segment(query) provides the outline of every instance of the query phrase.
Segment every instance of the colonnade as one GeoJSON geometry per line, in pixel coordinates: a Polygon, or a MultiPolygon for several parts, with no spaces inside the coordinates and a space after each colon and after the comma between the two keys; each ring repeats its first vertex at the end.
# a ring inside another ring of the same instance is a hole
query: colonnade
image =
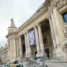
{"type": "MultiPolygon", "coordinates": [[[[44,47],[42,34],[41,27],[39,23],[38,26],[37,24],[34,28],[35,32],[36,43],[37,53],[38,58],[40,56],[44,56],[44,47]]],[[[29,43],[29,32],[27,32],[24,34],[25,38],[25,43],[26,55],[25,53],[26,56],[24,57],[31,57],[32,56],[31,53],[31,49],[29,43]]],[[[21,41],[21,36],[19,39],[20,51],[20,57],[22,57],[22,49],[21,44],[22,46],[21,41]]]]}
{"type": "MultiPolygon", "coordinates": [[[[57,15],[58,15],[58,12],[57,9],[55,8],[52,11],[52,12],[50,12],[50,17],[48,18],[49,19],[50,29],[51,29],[52,41],[53,41],[53,46],[54,46],[54,48],[56,50],[57,47],[59,46],[61,43],[60,43],[60,31],[58,30],[60,27],[58,27],[59,21],[57,15]]],[[[35,31],[35,38],[36,38],[37,57],[39,57],[39,56],[44,56],[44,43],[43,43],[42,31],[41,31],[41,26],[40,23],[33,27],[35,31]]],[[[28,31],[24,33],[24,36],[25,36],[25,49],[26,49],[26,52],[25,52],[25,57],[31,57],[32,55],[31,55],[31,49],[29,44],[29,32],[28,31]]],[[[21,37],[19,37],[19,49],[20,49],[20,57],[22,57],[24,55],[22,54],[22,44],[21,44],[21,37]]],[[[55,51],[54,51],[55,52],[55,51]]],[[[56,54],[56,53],[55,54],[56,54]]]]}

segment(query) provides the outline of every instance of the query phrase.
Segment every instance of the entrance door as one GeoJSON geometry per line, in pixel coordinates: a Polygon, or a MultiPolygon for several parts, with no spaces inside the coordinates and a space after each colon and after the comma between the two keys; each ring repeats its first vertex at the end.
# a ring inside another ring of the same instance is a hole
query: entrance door
{"type": "Polygon", "coordinates": [[[46,47],[45,52],[47,56],[47,58],[50,58],[49,53],[49,48],[47,48],[46,47]]]}
{"type": "Polygon", "coordinates": [[[37,54],[37,51],[35,51],[35,58],[37,54]]]}
{"type": "Polygon", "coordinates": [[[32,57],[35,58],[37,53],[36,48],[36,46],[31,46],[31,49],[32,57]]]}
{"type": "Polygon", "coordinates": [[[25,54],[25,44],[23,44],[23,54],[25,54]]]}

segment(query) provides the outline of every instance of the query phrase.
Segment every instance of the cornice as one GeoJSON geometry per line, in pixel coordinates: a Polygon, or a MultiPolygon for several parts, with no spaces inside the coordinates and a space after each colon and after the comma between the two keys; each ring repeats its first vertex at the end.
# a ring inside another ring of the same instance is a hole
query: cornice
{"type": "Polygon", "coordinates": [[[29,19],[23,24],[18,28],[18,32],[25,28],[25,27],[31,23],[35,20],[43,13],[47,10],[47,7],[45,6],[38,12],[37,12],[29,19]]]}
{"type": "MultiPolygon", "coordinates": [[[[33,16],[25,22],[23,23],[25,24],[23,24],[18,28],[17,33],[19,33],[19,31],[23,30],[25,27],[31,23],[38,18],[39,18],[39,16],[47,10],[50,11],[52,11],[54,7],[58,7],[56,8],[59,9],[66,4],[67,4],[67,0],[47,0],[43,3],[44,7],[38,12],[35,12],[33,16]]],[[[9,35],[10,35],[10,34],[9,33],[9,35]]]]}
{"type": "Polygon", "coordinates": [[[67,4],[67,0],[50,0],[48,7],[52,8],[57,7],[57,9],[59,9],[66,5],[67,4]]]}

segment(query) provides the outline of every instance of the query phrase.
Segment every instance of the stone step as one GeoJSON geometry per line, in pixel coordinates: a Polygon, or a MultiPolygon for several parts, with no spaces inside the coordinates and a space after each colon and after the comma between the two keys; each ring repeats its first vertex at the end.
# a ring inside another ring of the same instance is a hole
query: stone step
{"type": "Polygon", "coordinates": [[[45,67],[46,64],[47,66],[48,67],[67,67],[67,60],[40,60],[42,61],[31,59],[22,59],[19,63],[23,64],[24,66],[25,67],[45,67]]]}
{"type": "Polygon", "coordinates": [[[51,64],[45,64],[49,67],[67,67],[67,64],[61,64],[57,63],[53,63],[51,64]]]}
{"type": "Polygon", "coordinates": [[[67,61],[65,60],[66,61],[62,60],[49,60],[51,61],[48,60],[44,63],[49,67],[67,67],[67,61]]]}

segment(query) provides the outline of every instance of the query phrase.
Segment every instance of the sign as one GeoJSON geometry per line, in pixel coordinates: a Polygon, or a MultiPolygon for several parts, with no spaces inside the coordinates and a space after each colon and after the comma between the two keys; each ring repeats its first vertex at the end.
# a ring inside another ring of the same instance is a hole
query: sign
{"type": "Polygon", "coordinates": [[[32,46],[36,45],[36,43],[35,32],[33,28],[30,32],[29,30],[29,42],[30,46],[32,46]]]}

